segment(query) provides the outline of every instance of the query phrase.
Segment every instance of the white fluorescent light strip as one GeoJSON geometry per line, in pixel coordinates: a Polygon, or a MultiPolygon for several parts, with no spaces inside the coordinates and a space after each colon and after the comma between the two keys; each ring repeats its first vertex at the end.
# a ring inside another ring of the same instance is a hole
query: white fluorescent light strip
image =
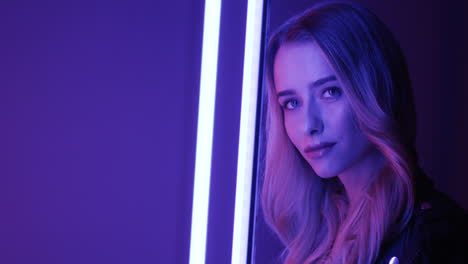
{"type": "Polygon", "coordinates": [[[238,160],[235,205],[233,240],[231,259],[231,264],[243,264],[247,263],[247,252],[249,228],[249,221],[251,197],[251,188],[253,168],[255,134],[256,112],[258,88],[260,48],[262,29],[263,0],[248,0],[247,14],[243,79],[240,129],[239,137],[238,160]]]}
{"type": "Polygon", "coordinates": [[[198,264],[205,263],[208,217],[212,151],[215,101],[219,35],[221,11],[221,0],[205,0],[204,17],[201,70],[197,134],[193,199],[192,210],[192,219],[189,264],[198,264]]]}

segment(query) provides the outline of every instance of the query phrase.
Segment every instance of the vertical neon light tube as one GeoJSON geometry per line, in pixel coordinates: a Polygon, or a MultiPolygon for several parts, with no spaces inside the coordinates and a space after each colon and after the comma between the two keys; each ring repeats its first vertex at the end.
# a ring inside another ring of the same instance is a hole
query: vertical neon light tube
{"type": "Polygon", "coordinates": [[[258,87],[260,51],[262,28],[263,0],[248,0],[247,14],[243,79],[240,128],[239,137],[238,160],[236,188],[235,207],[233,237],[233,244],[232,248],[231,263],[236,264],[243,264],[247,263],[247,252],[249,228],[249,222],[251,195],[251,189],[253,166],[255,134],[256,112],[258,87]]]}
{"type": "Polygon", "coordinates": [[[198,264],[205,263],[207,233],[211,167],[215,102],[218,55],[218,49],[221,9],[221,0],[205,0],[203,34],[201,69],[199,103],[197,133],[194,182],[191,233],[189,264],[198,264]]]}

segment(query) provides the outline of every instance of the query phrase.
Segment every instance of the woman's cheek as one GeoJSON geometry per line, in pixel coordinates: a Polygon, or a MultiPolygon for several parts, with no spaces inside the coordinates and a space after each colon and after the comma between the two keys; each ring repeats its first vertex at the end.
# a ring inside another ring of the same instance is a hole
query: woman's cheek
{"type": "Polygon", "coordinates": [[[289,115],[287,118],[285,115],[285,126],[286,132],[291,142],[297,147],[297,138],[299,129],[298,124],[299,121],[294,118],[294,117],[289,115]]]}
{"type": "Polygon", "coordinates": [[[292,130],[291,125],[291,121],[289,117],[288,117],[286,113],[284,116],[284,127],[287,134],[290,139],[291,139],[292,133],[291,135],[292,130]]]}

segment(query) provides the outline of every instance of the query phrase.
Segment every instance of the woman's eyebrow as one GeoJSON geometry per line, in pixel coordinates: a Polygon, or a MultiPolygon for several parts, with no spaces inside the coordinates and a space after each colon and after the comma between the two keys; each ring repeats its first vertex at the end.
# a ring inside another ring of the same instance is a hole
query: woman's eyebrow
{"type": "Polygon", "coordinates": [[[326,83],[327,82],[331,81],[335,81],[337,80],[336,76],[333,75],[319,79],[312,83],[312,87],[317,87],[322,85],[326,83]]]}
{"type": "Polygon", "coordinates": [[[285,90],[277,93],[277,97],[285,96],[289,95],[293,95],[296,93],[292,90],[285,90]]]}
{"type": "MultiPolygon", "coordinates": [[[[328,82],[337,80],[336,76],[332,75],[322,78],[321,78],[315,81],[311,84],[311,87],[317,87],[322,85],[328,82]]],[[[277,97],[285,96],[290,95],[294,95],[296,91],[292,90],[285,90],[277,93],[277,97]]]]}

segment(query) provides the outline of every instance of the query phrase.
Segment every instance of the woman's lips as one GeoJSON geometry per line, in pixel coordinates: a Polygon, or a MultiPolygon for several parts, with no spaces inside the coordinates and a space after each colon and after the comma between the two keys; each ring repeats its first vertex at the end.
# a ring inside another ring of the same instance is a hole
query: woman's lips
{"type": "Polygon", "coordinates": [[[322,143],[318,145],[312,146],[308,146],[305,150],[305,155],[310,158],[315,159],[320,158],[326,155],[336,143],[334,142],[325,142],[327,143],[322,143]]]}

